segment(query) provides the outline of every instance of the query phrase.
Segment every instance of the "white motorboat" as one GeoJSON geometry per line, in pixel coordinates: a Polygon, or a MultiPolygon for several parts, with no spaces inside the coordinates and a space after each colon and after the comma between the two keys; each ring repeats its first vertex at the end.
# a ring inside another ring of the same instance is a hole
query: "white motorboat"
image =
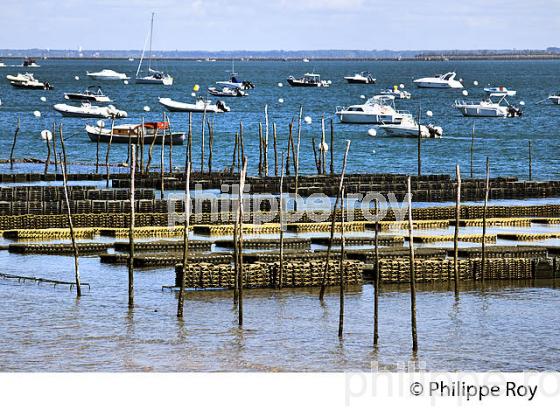
{"type": "Polygon", "coordinates": [[[440,138],[443,134],[443,128],[435,126],[431,124],[425,125],[419,125],[418,123],[411,114],[405,114],[399,124],[383,124],[378,127],[383,130],[386,135],[392,137],[413,137],[417,139],[419,132],[422,138],[440,138]]]}
{"type": "Polygon", "coordinates": [[[25,73],[23,74],[19,73],[16,75],[8,75],[6,76],[7,80],[17,82],[33,81],[35,79],[32,73],[25,73]]]}
{"type": "Polygon", "coordinates": [[[214,105],[211,101],[201,98],[197,98],[194,103],[186,103],[174,100],[170,98],[159,98],[159,103],[165,107],[170,111],[175,112],[193,112],[200,113],[204,112],[211,113],[218,113],[229,112],[230,108],[222,101],[217,101],[214,105]]]}
{"type": "Polygon", "coordinates": [[[478,102],[469,102],[461,100],[456,100],[453,106],[461,112],[463,116],[472,117],[517,117],[522,115],[521,109],[513,106],[506,100],[506,96],[502,96],[496,103],[491,98],[478,102]],[[504,100],[507,105],[500,105],[504,100]]]}
{"type": "Polygon", "coordinates": [[[450,72],[440,75],[436,75],[432,77],[427,77],[416,79],[415,78],[414,83],[420,88],[455,88],[453,89],[463,88],[463,84],[459,81],[455,80],[456,74],[455,72],[450,72]]]}
{"type": "Polygon", "coordinates": [[[511,96],[515,96],[517,92],[514,90],[510,90],[503,86],[498,86],[500,87],[488,87],[484,88],[484,91],[492,97],[511,96]]]}
{"type": "Polygon", "coordinates": [[[303,58],[302,62],[303,61],[304,63],[308,63],[311,61],[307,58],[303,58]]]}
{"type": "Polygon", "coordinates": [[[22,67],[31,68],[36,68],[40,67],[39,63],[38,65],[35,59],[29,58],[27,58],[23,61],[22,66],[22,67]]]}
{"type": "Polygon", "coordinates": [[[381,95],[387,95],[392,96],[396,99],[410,99],[411,97],[411,93],[407,91],[399,89],[400,88],[396,85],[391,89],[387,89],[380,92],[381,95]]]}
{"type": "Polygon", "coordinates": [[[91,78],[97,80],[108,81],[127,80],[130,78],[124,73],[120,73],[110,69],[104,69],[97,72],[86,72],[86,75],[91,78]]]}
{"type": "Polygon", "coordinates": [[[94,118],[123,118],[127,117],[127,111],[119,110],[115,107],[111,105],[105,107],[95,106],[88,102],[84,102],[79,106],[75,106],[67,104],[55,104],[53,107],[56,111],[62,114],[62,116],[67,117],[94,118]]]}
{"type": "Polygon", "coordinates": [[[230,79],[225,81],[218,81],[215,83],[223,88],[227,88],[232,89],[237,88],[243,90],[254,89],[255,85],[250,81],[240,81],[237,77],[238,74],[235,71],[234,65],[234,61],[232,59],[232,68],[230,72],[230,79]]]}
{"type": "Polygon", "coordinates": [[[344,79],[350,84],[374,84],[376,83],[376,79],[368,72],[364,71],[364,72],[357,73],[352,76],[345,76],[344,79]]]}
{"type": "Polygon", "coordinates": [[[39,90],[51,90],[55,88],[48,82],[42,82],[33,78],[33,79],[22,80],[14,81],[10,81],[10,83],[13,87],[22,89],[39,90]]]}
{"type": "Polygon", "coordinates": [[[372,124],[385,124],[400,123],[403,117],[408,112],[402,111],[396,111],[394,104],[394,97],[385,95],[377,95],[367,100],[364,104],[345,107],[337,107],[336,113],[341,123],[372,124]]]}
{"type": "Polygon", "coordinates": [[[211,95],[221,97],[242,97],[250,95],[245,91],[240,88],[234,88],[224,87],[221,89],[219,89],[215,87],[210,87],[209,86],[208,91],[211,95]]]}
{"type": "Polygon", "coordinates": [[[162,85],[171,86],[173,83],[173,77],[167,73],[158,70],[152,69],[152,45],[153,29],[154,17],[155,13],[152,13],[151,20],[149,35],[148,71],[147,75],[141,76],[140,73],[146,49],[146,44],[144,46],[137,70],[135,78],[135,84],[145,84],[162,85]]]}
{"type": "Polygon", "coordinates": [[[111,102],[110,98],[103,93],[101,87],[97,86],[90,86],[82,92],[72,93],[65,93],[64,98],[68,100],[92,101],[97,102],[111,102]]]}
{"type": "Polygon", "coordinates": [[[4,64],[1,60],[0,62],[0,68],[6,67],[5,62],[4,64]]]}
{"type": "Polygon", "coordinates": [[[287,77],[287,81],[291,86],[298,87],[330,87],[330,82],[326,80],[321,80],[321,76],[319,74],[311,73],[305,73],[302,78],[295,78],[292,76],[287,77]]]}
{"type": "Polygon", "coordinates": [[[553,104],[560,105],[560,92],[557,93],[552,95],[551,94],[548,98],[553,104]]]}

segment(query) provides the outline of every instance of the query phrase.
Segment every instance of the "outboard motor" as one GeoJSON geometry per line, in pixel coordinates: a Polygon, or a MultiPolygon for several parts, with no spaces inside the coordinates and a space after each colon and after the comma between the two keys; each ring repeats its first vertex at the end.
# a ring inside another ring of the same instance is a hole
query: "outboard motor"
{"type": "Polygon", "coordinates": [[[229,110],[229,109],[222,100],[218,100],[216,103],[216,107],[222,112],[228,112],[229,110]]]}
{"type": "Polygon", "coordinates": [[[510,118],[516,117],[520,117],[522,116],[522,112],[521,109],[518,108],[513,106],[509,106],[508,109],[508,117],[512,117],[510,118]]]}

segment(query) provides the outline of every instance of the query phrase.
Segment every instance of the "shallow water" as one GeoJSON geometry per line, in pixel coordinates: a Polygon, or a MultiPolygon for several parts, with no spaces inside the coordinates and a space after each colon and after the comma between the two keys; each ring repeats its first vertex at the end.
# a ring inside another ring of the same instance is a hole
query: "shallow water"
{"type": "MultiPolygon", "coordinates": [[[[264,122],[264,105],[268,104],[271,127],[273,122],[278,123],[279,151],[284,150],[289,121],[298,114],[300,103],[304,108],[304,114],[312,117],[313,123],[302,128],[301,171],[311,173],[314,168],[310,137],[320,138],[320,117],[324,114],[328,124],[338,106],[361,103],[360,95],[370,96],[401,82],[414,95],[411,100],[397,101],[397,108],[417,113],[420,107],[423,116],[428,109],[434,113],[431,122],[444,127],[444,138],[425,141],[423,147],[423,173],[454,173],[455,162],[459,162],[464,172],[468,169],[472,127],[476,125],[475,175],[483,175],[485,156],[491,156],[493,175],[512,175],[527,178],[527,139],[533,140],[534,178],[560,178],[558,154],[560,150],[560,107],[541,101],[560,88],[558,77],[560,61],[525,61],[381,62],[363,61],[262,62],[254,61],[235,62],[239,78],[252,80],[257,86],[247,98],[228,98],[232,112],[208,117],[215,124],[214,169],[221,169],[230,165],[235,132],[240,121],[244,122],[246,152],[248,156],[250,172],[255,174],[258,160],[258,121],[264,122]],[[463,117],[451,106],[456,98],[481,99],[484,95],[482,88],[488,85],[505,85],[518,92],[512,103],[525,102],[524,117],[512,119],[469,119],[463,117]],[[464,98],[459,90],[415,89],[411,79],[455,69],[471,95],[464,98]],[[299,75],[312,70],[333,81],[332,87],[323,89],[290,88],[285,81],[288,75],[299,75]],[[347,85],[342,76],[364,70],[370,70],[379,82],[375,85],[347,85]],[[474,79],[480,82],[478,88],[473,85],[474,79]],[[285,83],[283,88],[278,87],[278,82],[285,83]]],[[[137,62],[96,60],[73,61],[45,60],[40,68],[32,69],[37,78],[46,80],[55,85],[55,91],[31,91],[15,89],[4,79],[0,83],[0,94],[3,104],[0,108],[0,147],[3,159],[8,156],[17,116],[21,116],[21,128],[15,156],[46,157],[46,148],[39,135],[40,131],[62,117],[50,108],[63,100],[63,92],[80,90],[95,82],[87,80],[85,72],[109,67],[133,75],[137,62]],[[40,120],[32,116],[34,109],[43,112],[40,120]],[[40,101],[41,96],[47,96],[47,102],[40,101]]],[[[202,90],[225,78],[232,65],[228,62],[167,61],[159,64],[175,76],[175,86],[169,87],[102,82],[103,87],[116,106],[129,112],[128,122],[140,122],[143,115],[147,121],[161,119],[162,108],[157,101],[158,96],[188,101],[194,84],[199,84],[202,90]],[[142,110],[146,105],[152,109],[148,114],[142,110]]],[[[337,161],[341,161],[346,139],[352,139],[349,172],[385,172],[416,173],[417,145],[415,139],[382,138],[380,131],[375,139],[366,135],[370,126],[336,124],[335,152],[337,161]]],[[[70,159],[74,161],[93,161],[96,145],[90,142],[83,127],[94,120],[64,118],[64,127],[70,159]]],[[[194,159],[199,158],[201,114],[194,115],[194,159]]],[[[186,130],[187,113],[170,114],[173,128],[186,130]]],[[[112,149],[111,161],[120,162],[126,160],[126,146],[120,145],[112,149]]],[[[174,147],[175,165],[183,165],[184,147],[174,147]]],[[[20,67],[8,67],[0,69],[1,76],[24,70],[20,67]]],[[[26,165],[17,165],[16,172],[26,169],[26,165]]],[[[274,161],[270,141],[270,164],[274,161]]],[[[14,64],[21,61],[5,61],[14,64]]]]}
{"type": "MultiPolygon", "coordinates": [[[[345,301],[346,313],[344,339],[340,342],[337,336],[338,312],[338,292],[333,288],[321,306],[316,290],[246,290],[245,295],[245,325],[241,331],[237,325],[237,310],[233,308],[231,291],[188,292],[183,323],[176,318],[176,293],[160,288],[174,282],[173,268],[137,272],[135,278],[135,308],[130,314],[127,307],[127,268],[101,265],[97,257],[80,258],[81,281],[90,283],[91,289],[78,302],[73,291],[63,288],[0,279],[0,371],[327,371],[368,370],[374,360],[383,368],[396,368],[411,360],[408,286],[385,286],[380,297],[380,346],[376,353],[372,348],[373,287],[369,284],[348,291],[345,301]]],[[[516,371],[529,370],[559,370],[560,349],[558,343],[560,291],[552,282],[540,281],[536,283],[491,283],[483,290],[465,285],[457,300],[447,285],[420,285],[417,299],[420,352],[418,358],[421,365],[430,370],[516,371]]],[[[0,251],[0,264],[3,272],[72,280],[72,258],[61,256],[22,256],[0,251]]]]}

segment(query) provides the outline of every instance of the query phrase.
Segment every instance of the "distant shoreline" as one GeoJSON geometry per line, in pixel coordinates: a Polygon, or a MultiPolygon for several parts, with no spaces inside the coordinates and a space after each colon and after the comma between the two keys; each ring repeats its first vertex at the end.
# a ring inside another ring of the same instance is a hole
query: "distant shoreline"
{"type": "MultiPolygon", "coordinates": [[[[560,60],[560,54],[534,55],[521,55],[465,55],[435,56],[397,57],[308,57],[313,61],[427,61],[441,62],[444,61],[515,61],[538,60],[560,60]]],[[[299,57],[288,57],[284,58],[276,57],[163,57],[153,57],[153,60],[168,61],[232,62],[232,60],[239,61],[283,61],[291,62],[303,60],[299,57]]],[[[48,60],[103,61],[128,60],[128,56],[78,57],[53,56],[45,58],[48,60]]],[[[26,57],[1,55],[0,56],[1,61],[15,60],[20,61],[26,57]]],[[[27,57],[41,61],[45,60],[44,56],[35,56],[31,54],[27,57]]],[[[139,59],[137,56],[134,61],[139,59]]]]}

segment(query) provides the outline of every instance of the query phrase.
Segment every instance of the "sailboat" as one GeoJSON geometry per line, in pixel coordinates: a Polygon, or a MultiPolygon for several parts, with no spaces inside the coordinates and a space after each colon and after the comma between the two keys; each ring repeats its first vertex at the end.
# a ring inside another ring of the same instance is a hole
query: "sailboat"
{"type": "Polygon", "coordinates": [[[144,76],[140,76],[140,73],[145,53],[145,46],[144,46],[136,74],[135,83],[138,84],[154,84],[167,85],[169,86],[173,84],[173,77],[168,74],[161,71],[152,69],[151,65],[152,61],[152,45],[153,29],[154,17],[155,13],[152,13],[151,20],[149,36],[149,46],[148,69],[148,74],[144,76]]]}

